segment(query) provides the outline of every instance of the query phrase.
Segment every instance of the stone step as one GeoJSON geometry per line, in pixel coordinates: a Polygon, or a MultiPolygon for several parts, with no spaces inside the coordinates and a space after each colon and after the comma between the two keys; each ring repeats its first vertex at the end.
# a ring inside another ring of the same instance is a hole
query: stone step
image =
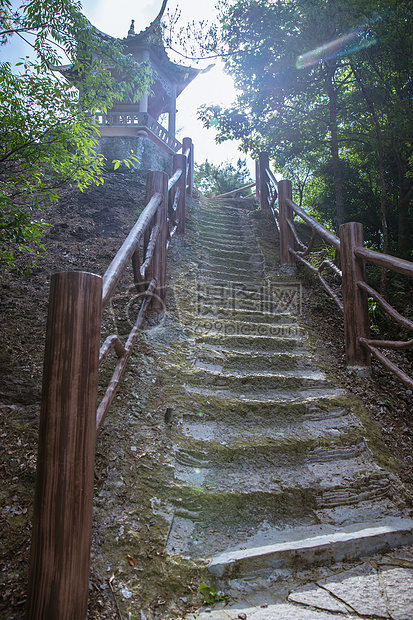
{"type": "Polygon", "coordinates": [[[212,268],[226,268],[230,267],[251,272],[251,269],[259,270],[263,271],[264,267],[264,263],[259,256],[256,257],[252,255],[248,258],[239,259],[217,256],[216,253],[208,253],[204,252],[202,255],[202,259],[199,264],[202,269],[209,266],[212,268]]]}
{"type": "Polygon", "coordinates": [[[188,387],[192,385],[235,391],[242,393],[261,393],[265,391],[278,389],[295,390],[314,387],[320,390],[334,386],[333,382],[327,378],[323,372],[317,369],[292,370],[266,371],[232,371],[220,368],[203,367],[199,364],[191,368],[182,369],[180,365],[166,364],[166,368],[172,373],[180,374],[182,379],[188,387]]]}
{"type": "Polygon", "coordinates": [[[302,334],[300,324],[292,322],[266,323],[261,322],[257,323],[253,322],[248,323],[240,321],[223,320],[213,317],[204,317],[197,314],[192,314],[188,313],[187,318],[195,335],[199,335],[205,338],[208,334],[219,335],[224,338],[238,335],[243,336],[256,336],[272,338],[279,338],[283,339],[286,335],[291,338],[293,336],[298,337],[302,334]]]}
{"type": "Polygon", "coordinates": [[[361,425],[348,408],[340,407],[340,403],[335,403],[334,399],[330,399],[329,407],[310,400],[290,404],[281,402],[277,403],[258,401],[250,401],[240,398],[227,402],[217,393],[211,402],[204,402],[201,406],[190,399],[185,399],[185,394],[176,394],[176,398],[172,397],[176,410],[176,417],[180,422],[183,435],[188,435],[192,437],[220,437],[225,441],[229,441],[228,437],[235,441],[234,437],[242,438],[244,433],[253,434],[258,437],[264,433],[267,437],[279,439],[281,437],[297,436],[309,432],[315,433],[319,436],[341,435],[341,431],[352,432],[356,438],[361,425]]]}
{"type": "MultiPolygon", "coordinates": [[[[280,314],[292,313],[297,317],[301,310],[301,289],[297,286],[293,287],[290,283],[285,286],[267,286],[259,282],[254,286],[249,280],[248,284],[239,283],[232,281],[216,284],[198,281],[196,288],[192,293],[192,298],[197,301],[198,305],[202,305],[234,312],[245,311],[249,312],[270,313],[273,317],[280,314]]],[[[241,320],[250,321],[253,317],[245,315],[241,320]]]]}
{"type": "Polygon", "coordinates": [[[257,353],[253,351],[242,352],[226,351],[219,351],[205,347],[199,349],[197,358],[195,362],[196,367],[220,371],[224,368],[228,371],[233,370],[245,371],[253,367],[262,371],[297,370],[303,370],[307,368],[314,368],[314,363],[313,358],[309,352],[274,352],[270,353],[264,352],[257,353]]]}
{"type": "Polygon", "coordinates": [[[198,265],[198,272],[209,279],[211,276],[216,279],[217,278],[224,280],[239,280],[247,283],[252,278],[255,282],[262,281],[263,275],[262,267],[260,266],[256,267],[251,264],[243,267],[233,264],[217,264],[213,262],[200,262],[198,265]]]}
{"type": "MultiPolygon", "coordinates": [[[[341,531],[346,527],[368,520],[389,520],[400,516],[400,509],[390,498],[400,491],[396,481],[389,476],[365,473],[341,490],[346,494],[344,506],[328,506],[322,496],[330,492],[328,487],[307,488],[296,485],[252,491],[247,489],[245,493],[235,487],[231,490],[217,489],[213,491],[195,482],[190,487],[176,481],[172,488],[177,500],[172,502],[174,517],[167,542],[167,552],[172,555],[179,554],[196,559],[211,558],[214,564],[223,564],[222,558],[214,562],[215,557],[234,552],[238,554],[245,550],[257,548],[259,539],[264,546],[281,535],[298,528],[302,531],[305,527],[328,524],[336,531],[341,531]]],[[[254,573],[267,568],[261,554],[257,552],[254,567],[245,566],[243,574],[254,573]]],[[[235,571],[224,576],[235,576],[235,571]]]]}
{"type": "Polygon", "coordinates": [[[198,295],[194,318],[209,320],[213,319],[218,321],[233,322],[248,324],[252,323],[257,324],[279,325],[280,324],[297,324],[297,315],[286,312],[273,310],[273,312],[264,310],[254,309],[239,309],[231,307],[233,301],[235,306],[237,300],[229,298],[221,301],[228,301],[228,307],[219,306],[206,302],[211,302],[211,298],[206,295],[198,295]]]}
{"type": "Polygon", "coordinates": [[[254,253],[258,251],[258,247],[253,239],[245,241],[239,231],[237,232],[217,235],[212,231],[206,231],[198,232],[199,236],[199,249],[201,252],[203,247],[208,247],[208,244],[213,245],[215,247],[225,249],[232,249],[239,252],[252,252],[254,253]]]}
{"type": "Polygon", "coordinates": [[[309,428],[300,434],[296,428],[296,434],[290,433],[262,432],[254,433],[257,427],[240,428],[238,436],[233,428],[215,437],[207,434],[213,427],[193,426],[183,427],[182,431],[186,438],[185,447],[178,447],[175,451],[175,460],[180,469],[179,479],[197,480],[209,485],[209,489],[232,489],[239,476],[239,486],[235,485],[239,490],[247,488],[265,490],[290,486],[306,486],[319,484],[330,488],[343,481],[343,470],[346,478],[362,470],[364,475],[367,471],[376,473],[381,470],[371,462],[371,456],[358,428],[358,438],[354,430],[346,434],[342,431],[337,433],[334,429],[318,434],[316,429],[309,428]]]}
{"type": "Polygon", "coordinates": [[[192,398],[194,403],[198,405],[214,403],[217,407],[221,401],[227,409],[230,402],[237,405],[244,404],[249,407],[253,406],[257,407],[267,405],[267,410],[272,403],[275,409],[283,405],[290,407],[294,412],[296,405],[317,402],[321,397],[325,403],[330,399],[333,403],[346,393],[344,389],[326,386],[296,387],[294,389],[280,388],[269,389],[257,388],[244,389],[235,391],[224,387],[205,387],[192,385],[188,383],[184,385],[185,392],[192,398]]]}
{"type": "Polygon", "coordinates": [[[212,241],[215,240],[220,244],[223,244],[227,242],[231,242],[241,247],[243,240],[242,235],[238,226],[228,227],[216,227],[205,225],[201,227],[197,227],[197,232],[199,236],[200,241],[200,245],[202,248],[202,243],[204,239],[212,241]]]}
{"type": "Polygon", "coordinates": [[[296,350],[300,345],[304,348],[304,341],[305,333],[301,327],[285,325],[279,325],[280,334],[276,336],[258,335],[254,334],[250,335],[238,334],[225,336],[225,340],[220,332],[212,330],[201,336],[196,336],[195,341],[197,345],[207,344],[216,347],[222,345],[234,351],[247,351],[254,350],[258,352],[264,351],[269,352],[273,351],[284,352],[292,349],[296,350]]]}
{"type": "Polygon", "coordinates": [[[345,562],[413,543],[413,520],[406,518],[388,517],[384,519],[357,523],[337,529],[325,525],[281,532],[274,539],[274,543],[226,552],[213,557],[209,566],[210,572],[221,578],[228,578],[255,573],[266,569],[289,568],[299,565],[304,568],[310,568],[322,564],[329,565],[339,562],[345,562]]]}
{"type": "Polygon", "coordinates": [[[233,259],[231,258],[248,259],[252,257],[260,258],[262,261],[262,254],[257,245],[253,242],[246,243],[239,240],[239,238],[235,244],[228,245],[215,238],[202,238],[202,245],[199,249],[199,253],[206,252],[219,257],[233,259]]]}

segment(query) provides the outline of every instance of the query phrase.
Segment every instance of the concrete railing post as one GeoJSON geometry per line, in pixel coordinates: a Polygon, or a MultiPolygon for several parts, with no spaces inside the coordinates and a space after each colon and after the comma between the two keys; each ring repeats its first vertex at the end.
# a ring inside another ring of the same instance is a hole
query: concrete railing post
{"type": "Polygon", "coordinates": [[[367,294],[356,284],[360,281],[365,281],[365,261],[355,256],[354,250],[358,247],[363,247],[363,227],[361,223],[353,222],[340,225],[340,240],[342,275],[342,287],[344,312],[345,343],[347,368],[362,376],[369,376],[371,372],[371,354],[359,341],[360,337],[368,339],[370,336],[367,294]]]}
{"type": "Polygon", "coordinates": [[[181,154],[176,154],[173,159],[173,173],[180,169],[184,171],[172,189],[172,193],[171,200],[173,205],[175,195],[178,189],[180,189],[180,194],[176,214],[176,218],[178,221],[177,234],[185,234],[185,203],[186,185],[185,174],[187,162],[185,155],[181,154]]]}
{"type": "Polygon", "coordinates": [[[292,209],[287,205],[286,200],[288,199],[292,200],[292,188],[291,181],[287,180],[281,180],[278,184],[278,195],[279,217],[280,241],[280,262],[284,265],[291,265],[295,264],[295,259],[289,250],[294,248],[294,237],[287,220],[292,219],[293,215],[292,209]]]}
{"type": "Polygon", "coordinates": [[[37,466],[26,620],[57,619],[61,620],[86,619],[89,583],[96,417],[102,293],[102,277],[84,272],[62,272],[52,275],[46,338],[37,466]]]}

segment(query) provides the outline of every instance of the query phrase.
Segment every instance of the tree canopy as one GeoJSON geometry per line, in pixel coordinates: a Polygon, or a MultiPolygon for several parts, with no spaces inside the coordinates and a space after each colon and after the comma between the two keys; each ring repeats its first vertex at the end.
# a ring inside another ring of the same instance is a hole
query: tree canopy
{"type": "MultiPolygon", "coordinates": [[[[235,167],[231,162],[226,162],[219,165],[212,164],[207,160],[201,164],[195,164],[194,181],[197,188],[205,194],[214,193],[217,195],[223,194],[242,187],[252,182],[245,160],[239,158],[235,167]]],[[[245,190],[238,196],[248,195],[251,191],[245,190]]]]}
{"type": "Polygon", "coordinates": [[[131,56],[125,56],[119,44],[102,37],[81,12],[81,4],[74,0],[54,0],[50,2],[26,0],[16,11],[9,0],[0,0],[0,44],[5,45],[11,37],[19,37],[28,43],[31,52],[14,67],[8,62],[0,62],[0,265],[15,267],[16,253],[26,252],[35,257],[41,246],[41,231],[44,225],[38,211],[57,200],[59,187],[66,182],[73,182],[82,190],[89,184],[103,182],[102,175],[103,160],[97,149],[98,131],[91,121],[96,110],[106,111],[116,99],[129,98],[135,101],[150,88],[151,78],[147,64],[137,65],[131,56]]]}
{"type": "Polygon", "coordinates": [[[292,179],[300,200],[333,226],[355,219],[365,224],[368,241],[386,252],[390,248],[404,257],[412,257],[413,137],[413,1],[367,0],[362,3],[354,0],[239,0],[231,3],[224,2],[221,18],[221,49],[227,57],[226,68],[233,77],[240,94],[230,110],[211,105],[200,110],[205,125],[218,127],[218,140],[239,139],[244,151],[256,156],[260,150],[267,150],[275,170],[292,179]]]}

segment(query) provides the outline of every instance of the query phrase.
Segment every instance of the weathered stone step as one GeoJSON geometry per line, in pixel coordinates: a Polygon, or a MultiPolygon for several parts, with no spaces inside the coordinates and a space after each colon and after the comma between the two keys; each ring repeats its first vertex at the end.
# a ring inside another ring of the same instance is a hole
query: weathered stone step
{"type": "Polygon", "coordinates": [[[303,568],[310,568],[323,564],[328,565],[370,555],[413,543],[413,520],[399,517],[389,517],[385,519],[352,524],[339,529],[326,525],[273,533],[274,539],[272,544],[259,545],[260,540],[257,536],[257,545],[216,555],[210,563],[209,570],[218,577],[227,578],[251,574],[257,571],[273,570],[281,568],[290,568],[299,565],[303,568]]]}
{"type": "Polygon", "coordinates": [[[221,234],[219,236],[213,233],[202,233],[199,238],[199,251],[210,246],[213,246],[218,249],[224,249],[236,251],[244,253],[254,253],[258,252],[258,247],[253,240],[245,240],[241,237],[239,231],[238,234],[226,235],[221,234]]]}
{"type": "Polygon", "coordinates": [[[243,239],[239,227],[235,225],[231,226],[214,226],[205,225],[197,227],[197,231],[199,235],[201,243],[203,239],[208,239],[212,241],[214,239],[221,243],[227,241],[231,241],[234,243],[242,244],[243,239]]]}
{"type": "Polygon", "coordinates": [[[325,406],[321,407],[319,402],[305,401],[290,404],[286,403],[256,402],[238,398],[233,401],[225,402],[218,393],[211,402],[204,402],[201,406],[191,400],[187,402],[181,393],[173,403],[177,408],[177,415],[181,423],[182,434],[195,438],[220,438],[224,441],[235,441],[235,437],[241,441],[245,433],[259,437],[263,434],[269,438],[276,438],[302,435],[306,433],[315,433],[320,437],[324,435],[338,437],[342,432],[353,433],[356,438],[360,430],[361,424],[348,409],[338,406],[331,398],[330,409],[325,406]]]}
{"type": "Polygon", "coordinates": [[[314,367],[313,357],[309,353],[303,352],[276,352],[270,353],[262,352],[258,353],[254,351],[240,352],[229,351],[225,352],[204,347],[199,349],[198,356],[194,366],[197,367],[219,371],[224,368],[228,371],[235,369],[242,372],[251,369],[252,367],[261,371],[300,370],[314,367]]]}
{"type": "Polygon", "coordinates": [[[304,486],[316,482],[329,487],[334,486],[337,478],[343,480],[343,462],[349,462],[345,466],[346,476],[350,477],[355,472],[379,472],[377,466],[372,464],[369,451],[360,433],[360,429],[354,429],[346,434],[342,430],[341,434],[332,431],[318,434],[316,429],[308,429],[300,434],[296,426],[296,433],[272,433],[254,432],[258,427],[240,428],[240,435],[226,431],[220,436],[212,437],[202,433],[202,426],[197,429],[193,425],[192,430],[199,433],[197,437],[190,435],[191,429],[183,432],[186,437],[185,447],[178,447],[175,451],[175,462],[192,478],[196,474],[209,485],[213,483],[213,488],[233,488],[235,476],[240,475],[240,488],[257,484],[260,489],[263,484],[274,485],[283,487],[288,484],[304,486]],[[296,477],[299,469],[300,476],[296,477]]]}
{"type": "MultiPolygon", "coordinates": [[[[253,310],[234,309],[230,307],[230,300],[228,300],[228,307],[216,306],[210,303],[206,303],[205,298],[198,298],[196,306],[190,310],[182,311],[188,313],[195,319],[209,321],[222,321],[228,323],[258,324],[274,326],[279,325],[297,325],[297,316],[287,312],[272,312],[253,310]]],[[[208,298],[207,301],[212,301],[208,298]]]]}
{"type": "Polygon", "coordinates": [[[293,389],[280,388],[268,389],[258,388],[253,386],[249,389],[237,390],[233,390],[223,387],[204,387],[192,385],[188,383],[184,387],[186,393],[192,397],[194,401],[201,405],[205,400],[207,404],[215,400],[217,407],[219,400],[235,403],[241,402],[248,403],[248,406],[272,404],[276,409],[280,404],[284,404],[293,411],[296,404],[315,402],[322,397],[326,402],[329,399],[333,400],[337,399],[345,393],[343,389],[326,386],[302,387],[297,387],[293,389]],[[198,397],[197,401],[194,400],[198,397]]]}
{"type": "Polygon", "coordinates": [[[182,485],[180,495],[188,497],[180,505],[185,509],[193,510],[196,502],[199,523],[203,522],[209,523],[219,519],[219,515],[222,509],[221,502],[224,500],[228,508],[236,495],[243,497],[243,502],[234,513],[233,518],[243,522],[245,513],[249,519],[258,495],[272,510],[271,516],[265,518],[280,519],[285,508],[274,509],[274,502],[288,501],[288,497],[306,497],[308,514],[315,516],[318,511],[357,505],[367,502],[383,501],[390,498],[395,491],[393,477],[368,466],[368,458],[351,458],[351,450],[348,457],[314,464],[315,473],[303,465],[288,464],[272,468],[270,462],[266,465],[259,462],[244,463],[242,467],[238,464],[229,466],[228,464],[203,466],[202,462],[198,465],[188,466],[177,461],[175,467],[175,485],[182,485]],[[201,502],[193,496],[203,492],[203,498],[201,502]],[[341,473],[346,472],[345,480],[341,473]]]}
{"type": "Polygon", "coordinates": [[[230,259],[234,258],[245,259],[252,257],[260,258],[262,261],[262,254],[258,247],[253,241],[245,242],[238,239],[237,242],[229,245],[220,241],[215,238],[202,238],[202,245],[199,249],[200,252],[207,252],[214,255],[230,259]]]}
{"type": "Polygon", "coordinates": [[[259,267],[254,267],[254,265],[250,264],[246,267],[241,267],[237,265],[214,264],[213,262],[200,262],[198,268],[199,273],[208,279],[233,280],[239,279],[239,280],[247,282],[252,278],[255,282],[262,281],[263,274],[261,266],[259,267]]]}
{"type": "Polygon", "coordinates": [[[328,388],[334,385],[325,375],[322,371],[309,369],[299,370],[259,371],[232,371],[221,369],[203,368],[198,366],[191,368],[183,369],[179,366],[169,365],[169,371],[179,373],[187,386],[194,385],[198,386],[222,388],[226,390],[253,393],[261,391],[278,389],[295,390],[314,387],[318,389],[328,388]]]}
{"type": "MultiPolygon", "coordinates": [[[[260,323],[225,320],[218,319],[214,317],[202,317],[197,314],[193,314],[191,320],[191,327],[195,335],[200,335],[204,339],[208,334],[219,335],[223,337],[231,337],[235,335],[248,336],[256,336],[274,338],[284,338],[286,334],[289,336],[299,336],[301,332],[299,324],[291,322],[277,323],[260,323]]],[[[188,314],[188,318],[192,315],[188,314]]]]}
{"type": "Polygon", "coordinates": [[[216,331],[210,330],[207,334],[195,338],[196,344],[208,344],[216,347],[222,345],[235,351],[245,351],[256,350],[257,352],[264,351],[268,352],[273,351],[285,352],[292,348],[297,349],[300,345],[304,347],[304,338],[305,334],[301,327],[294,325],[279,325],[279,335],[275,336],[247,335],[242,334],[230,335],[226,335],[224,341],[222,334],[216,331]]]}
{"type": "MultiPolygon", "coordinates": [[[[257,540],[275,541],[282,532],[314,526],[321,523],[328,523],[336,532],[360,522],[377,519],[389,520],[400,516],[400,507],[394,505],[390,498],[399,492],[398,482],[390,476],[367,473],[355,481],[349,481],[347,503],[339,510],[323,506],[323,487],[307,488],[297,485],[243,492],[236,488],[225,490],[217,488],[212,491],[204,485],[194,482],[191,486],[175,483],[174,519],[169,535],[167,550],[170,554],[178,553],[194,558],[212,558],[212,567],[216,562],[213,556],[237,549],[236,553],[253,548],[257,545],[257,540]],[[360,494],[360,489],[365,489],[365,494],[360,494]]],[[[249,574],[267,568],[258,556],[254,567],[245,567],[243,574],[249,574]]]]}
{"type": "Polygon", "coordinates": [[[258,259],[260,257],[254,257],[243,259],[237,259],[233,258],[229,259],[226,257],[218,257],[214,254],[210,254],[204,253],[199,265],[204,268],[210,266],[213,268],[235,268],[246,271],[250,273],[252,269],[263,271],[264,265],[263,261],[258,259]]]}
{"type": "Polygon", "coordinates": [[[210,298],[221,300],[221,306],[227,303],[229,295],[234,302],[238,300],[239,306],[233,305],[232,307],[244,308],[241,302],[248,302],[244,309],[263,310],[263,304],[272,304],[291,303],[292,299],[296,298],[300,290],[299,286],[294,286],[288,282],[275,286],[261,280],[253,283],[247,280],[234,281],[213,285],[200,282],[198,288],[200,293],[208,294],[210,298]]]}

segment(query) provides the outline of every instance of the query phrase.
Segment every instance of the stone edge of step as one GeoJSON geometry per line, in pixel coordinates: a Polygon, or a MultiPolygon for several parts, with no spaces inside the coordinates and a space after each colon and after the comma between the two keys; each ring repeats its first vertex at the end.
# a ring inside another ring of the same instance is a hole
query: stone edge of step
{"type": "Polygon", "coordinates": [[[343,528],[339,531],[331,531],[315,536],[310,527],[310,536],[284,542],[279,542],[274,544],[225,552],[213,557],[209,565],[209,571],[219,578],[229,578],[267,569],[276,569],[299,566],[303,568],[319,564],[332,563],[349,560],[396,548],[405,545],[413,545],[413,519],[399,517],[389,517],[388,519],[367,523],[362,523],[343,528]]]}

